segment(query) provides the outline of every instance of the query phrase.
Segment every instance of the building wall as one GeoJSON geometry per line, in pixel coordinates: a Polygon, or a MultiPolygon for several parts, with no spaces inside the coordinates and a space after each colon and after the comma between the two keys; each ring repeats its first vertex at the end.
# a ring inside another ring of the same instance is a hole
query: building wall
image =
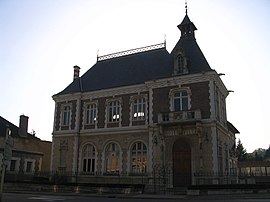
{"type": "Polygon", "coordinates": [[[40,164],[41,162],[41,170],[44,171],[49,171],[50,169],[51,150],[51,142],[38,140],[39,139],[21,138],[14,138],[14,148],[15,150],[32,152],[36,152],[41,154],[42,158],[40,164]]]}
{"type": "Polygon", "coordinates": [[[114,142],[120,147],[121,153],[121,175],[125,175],[129,173],[131,164],[130,155],[130,148],[133,143],[137,141],[141,141],[147,146],[148,158],[147,160],[148,166],[147,170],[151,176],[156,167],[160,167],[166,165],[171,170],[173,165],[172,152],[173,145],[176,140],[181,139],[189,143],[191,148],[192,156],[192,173],[200,173],[198,172],[211,173],[226,170],[227,162],[230,157],[225,155],[229,148],[234,142],[233,134],[229,134],[227,129],[224,123],[217,125],[220,121],[215,119],[216,111],[216,95],[213,91],[218,88],[224,99],[226,96],[223,84],[215,72],[212,72],[208,75],[206,74],[183,77],[151,82],[145,84],[138,87],[122,88],[112,89],[111,91],[97,92],[74,95],[54,97],[56,102],[55,123],[53,138],[54,144],[53,153],[52,170],[57,170],[61,169],[69,172],[82,171],[82,149],[87,143],[91,143],[96,149],[96,171],[95,175],[103,175],[105,171],[104,164],[104,151],[106,147],[110,142],[114,142]],[[190,96],[189,102],[190,110],[199,110],[200,114],[199,120],[165,126],[160,125],[158,117],[160,113],[172,111],[172,107],[171,92],[175,89],[187,89],[190,96]],[[147,98],[146,117],[145,121],[132,121],[132,99],[137,96],[143,96],[147,98]],[[119,123],[106,123],[106,105],[107,101],[112,99],[119,99],[121,103],[121,118],[119,123]],[[97,103],[97,121],[95,126],[85,126],[84,108],[85,104],[91,102],[97,103]],[[72,105],[72,115],[70,127],[68,128],[61,127],[61,112],[62,106],[67,104],[72,105]],[[80,130],[76,132],[76,113],[80,116],[79,126],[80,130]],[[60,158],[70,159],[65,164],[61,164],[60,158]],[[80,113],[76,112],[77,103],[81,103],[79,110],[80,113]],[[64,149],[66,157],[61,156],[60,151],[64,149]],[[226,150],[223,146],[220,152],[219,144],[226,145],[226,150]]]}

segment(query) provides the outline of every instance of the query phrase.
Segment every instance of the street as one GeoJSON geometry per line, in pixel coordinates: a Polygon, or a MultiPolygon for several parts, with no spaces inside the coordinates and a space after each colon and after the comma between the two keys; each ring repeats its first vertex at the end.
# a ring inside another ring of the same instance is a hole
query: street
{"type": "Polygon", "coordinates": [[[208,196],[204,197],[198,196],[200,197],[180,196],[171,196],[174,198],[166,198],[166,196],[160,196],[163,198],[158,199],[156,195],[153,195],[153,197],[145,195],[145,197],[139,198],[141,196],[132,196],[128,197],[118,196],[90,196],[60,195],[30,194],[26,194],[4,193],[2,202],[97,202],[95,201],[104,202],[116,202],[120,201],[135,202],[142,202],[147,201],[162,202],[166,201],[167,202],[184,201],[182,202],[189,201],[194,201],[198,202],[203,201],[203,202],[212,201],[216,201],[227,202],[231,201],[238,202],[270,202],[270,198],[268,198],[265,194],[265,198],[258,194],[258,197],[247,198],[247,196],[242,197],[238,196],[235,198],[231,196],[208,196]]]}

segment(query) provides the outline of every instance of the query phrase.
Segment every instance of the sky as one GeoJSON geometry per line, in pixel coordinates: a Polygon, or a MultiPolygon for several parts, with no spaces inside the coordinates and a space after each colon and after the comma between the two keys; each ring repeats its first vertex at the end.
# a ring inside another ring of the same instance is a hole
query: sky
{"type": "MultiPolygon", "coordinates": [[[[52,141],[54,110],[53,95],[61,91],[73,81],[73,66],[77,65],[81,67],[81,75],[95,64],[97,56],[160,43],[166,38],[167,49],[170,53],[181,35],[177,27],[185,16],[185,0],[54,0],[0,0],[0,90],[1,94],[0,103],[0,116],[19,126],[19,116],[23,114],[29,117],[28,132],[35,131],[37,136],[43,140],[52,141]]],[[[270,146],[270,136],[268,126],[270,122],[270,109],[269,105],[270,97],[270,64],[270,0],[188,0],[188,16],[198,29],[195,33],[196,39],[211,68],[226,75],[221,77],[228,90],[235,91],[227,96],[227,119],[241,132],[235,137],[241,141],[249,153],[260,147],[266,149],[270,146]]]]}

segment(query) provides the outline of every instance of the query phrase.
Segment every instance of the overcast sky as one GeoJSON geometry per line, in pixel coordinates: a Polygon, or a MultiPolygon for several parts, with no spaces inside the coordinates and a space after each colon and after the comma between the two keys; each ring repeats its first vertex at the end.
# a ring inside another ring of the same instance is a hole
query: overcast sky
{"type": "MultiPolygon", "coordinates": [[[[185,0],[179,0],[20,0],[0,0],[0,90],[1,94],[0,105],[0,115],[18,126],[20,114],[29,115],[29,132],[35,130],[37,136],[44,140],[51,140],[54,112],[54,102],[51,97],[65,88],[73,79],[73,65],[81,66],[81,75],[96,63],[97,52],[101,55],[163,42],[166,34],[167,48],[170,53],[180,36],[177,26],[185,16],[185,0]]],[[[198,43],[212,69],[225,74],[222,78],[228,90],[234,90],[227,98],[227,118],[240,131],[239,137],[249,153],[258,148],[268,148],[270,141],[270,135],[268,127],[270,123],[269,95],[270,79],[270,0],[188,0],[188,15],[197,28],[195,35],[198,43]]]]}

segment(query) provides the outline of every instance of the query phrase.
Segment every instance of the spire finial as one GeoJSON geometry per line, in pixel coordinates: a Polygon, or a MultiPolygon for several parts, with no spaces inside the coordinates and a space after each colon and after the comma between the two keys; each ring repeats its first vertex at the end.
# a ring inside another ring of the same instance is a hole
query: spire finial
{"type": "Polygon", "coordinates": [[[186,14],[187,16],[187,1],[185,1],[185,4],[186,14]]]}

